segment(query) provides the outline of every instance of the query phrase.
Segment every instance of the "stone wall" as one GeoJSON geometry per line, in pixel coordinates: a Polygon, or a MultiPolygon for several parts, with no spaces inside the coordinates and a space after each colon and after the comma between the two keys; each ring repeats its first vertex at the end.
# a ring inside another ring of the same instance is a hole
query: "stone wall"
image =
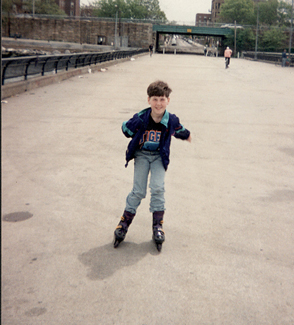
{"type": "MultiPolygon", "coordinates": [[[[2,36],[7,37],[17,35],[27,39],[59,41],[89,44],[98,44],[98,40],[104,39],[102,45],[111,45],[114,43],[115,31],[115,21],[88,21],[76,19],[56,19],[34,18],[13,18],[2,19],[2,36]]],[[[127,41],[129,47],[147,48],[152,42],[152,24],[142,23],[132,23],[118,22],[117,27],[117,36],[127,41]]]]}

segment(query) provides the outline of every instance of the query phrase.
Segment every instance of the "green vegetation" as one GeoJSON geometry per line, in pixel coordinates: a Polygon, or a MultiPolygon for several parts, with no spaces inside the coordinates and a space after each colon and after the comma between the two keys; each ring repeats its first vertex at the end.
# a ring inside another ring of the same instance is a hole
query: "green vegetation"
{"type": "MultiPolygon", "coordinates": [[[[236,44],[237,52],[241,52],[243,50],[254,50],[255,44],[257,21],[258,16],[258,50],[265,51],[280,51],[288,46],[287,39],[286,30],[289,29],[291,16],[291,5],[290,5],[283,1],[273,0],[262,1],[258,3],[255,3],[251,0],[225,0],[224,4],[221,7],[221,9],[219,21],[225,23],[243,25],[245,29],[238,29],[236,32],[236,44]]],[[[233,48],[234,44],[234,34],[225,40],[225,45],[233,48]]]]}
{"type": "Polygon", "coordinates": [[[227,0],[222,4],[221,8],[220,17],[219,19],[221,22],[232,23],[235,21],[239,24],[252,24],[254,21],[254,4],[252,0],[227,0]]]}
{"type": "Polygon", "coordinates": [[[284,46],[285,47],[286,36],[282,31],[282,30],[275,28],[267,30],[263,34],[261,40],[261,48],[271,52],[277,51],[277,49],[282,50],[284,46]]]}
{"type": "Polygon", "coordinates": [[[157,0],[103,0],[95,1],[91,4],[94,8],[93,12],[93,16],[100,17],[110,17],[114,18],[118,10],[119,18],[142,19],[148,19],[166,21],[166,16],[164,12],[160,8],[159,1],[157,0]]]}
{"type": "MultiPolygon", "coordinates": [[[[57,15],[65,15],[65,12],[59,8],[59,7],[55,2],[54,0],[48,0],[44,1],[40,0],[36,0],[35,3],[35,13],[38,14],[57,15]]],[[[30,2],[30,6],[32,6],[31,1],[30,2]]]]}

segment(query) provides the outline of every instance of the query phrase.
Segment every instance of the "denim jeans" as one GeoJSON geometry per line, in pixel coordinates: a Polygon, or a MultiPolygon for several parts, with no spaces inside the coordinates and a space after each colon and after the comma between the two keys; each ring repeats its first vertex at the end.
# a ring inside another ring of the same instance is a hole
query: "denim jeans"
{"type": "Polygon", "coordinates": [[[150,212],[152,213],[156,211],[165,211],[165,204],[164,193],[165,191],[164,186],[165,170],[163,166],[161,157],[159,151],[151,151],[139,150],[135,153],[134,170],[134,175],[133,188],[127,197],[126,202],[126,206],[125,210],[135,214],[137,209],[140,204],[142,199],[146,197],[148,177],[150,171],[150,182],[149,184],[151,196],[150,205],[150,212]]]}

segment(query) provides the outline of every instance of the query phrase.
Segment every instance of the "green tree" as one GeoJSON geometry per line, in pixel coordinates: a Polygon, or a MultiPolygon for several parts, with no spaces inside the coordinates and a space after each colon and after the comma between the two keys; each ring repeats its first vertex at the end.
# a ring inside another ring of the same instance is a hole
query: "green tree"
{"type": "Polygon", "coordinates": [[[48,0],[44,1],[40,0],[35,2],[35,12],[36,14],[53,15],[66,15],[64,11],[61,9],[59,7],[55,2],[54,0],[48,0]]]}
{"type": "MultiPolygon", "coordinates": [[[[253,31],[250,27],[245,29],[237,29],[236,34],[236,51],[238,52],[254,50],[255,44],[255,36],[253,31]]],[[[225,38],[224,42],[223,42],[225,47],[228,46],[232,49],[234,48],[234,34],[232,34],[225,38]]],[[[238,55],[236,54],[238,53],[233,53],[234,56],[238,55]]]]}
{"type": "Polygon", "coordinates": [[[92,5],[93,5],[93,16],[100,17],[107,17],[114,18],[116,14],[116,11],[119,10],[122,18],[124,18],[124,15],[126,11],[125,4],[126,3],[122,0],[115,0],[117,1],[109,0],[102,0],[98,1],[94,1],[92,5]]]}
{"type": "Polygon", "coordinates": [[[271,28],[263,33],[261,36],[261,46],[260,48],[261,50],[273,52],[278,51],[285,46],[286,36],[281,29],[277,28],[271,28]]]}
{"type": "Polygon", "coordinates": [[[284,1],[273,0],[269,0],[264,2],[260,2],[255,5],[255,17],[257,14],[257,10],[259,10],[259,20],[260,24],[262,24],[272,26],[286,26],[290,24],[291,12],[291,5],[287,3],[284,1]]]}
{"type": "Polygon", "coordinates": [[[278,5],[277,13],[278,19],[278,25],[281,26],[288,26],[290,25],[291,13],[291,5],[287,3],[284,1],[280,1],[278,5]]]}
{"type": "Polygon", "coordinates": [[[269,1],[259,3],[259,21],[261,24],[270,25],[276,25],[278,21],[278,7],[279,3],[278,0],[267,0],[269,1]]]}
{"type": "Polygon", "coordinates": [[[219,21],[229,23],[234,23],[235,20],[238,24],[252,24],[254,20],[254,4],[252,0],[225,0],[225,1],[221,6],[220,16],[219,21]]]}
{"type": "Polygon", "coordinates": [[[237,30],[237,43],[236,41],[237,46],[237,50],[238,52],[245,51],[249,51],[254,49],[255,45],[255,35],[252,29],[246,28],[248,29],[241,30],[237,30]]]}
{"type": "Polygon", "coordinates": [[[164,12],[160,10],[159,0],[142,0],[141,5],[142,6],[146,8],[148,13],[149,13],[149,18],[154,19],[162,19],[166,20],[166,17],[164,12]]]}
{"type": "Polygon", "coordinates": [[[166,21],[166,16],[164,12],[160,10],[159,1],[157,0],[100,0],[93,3],[94,8],[93,12],[93,16],[102,17],[110,17],[115,18],[117,10],[119,13],[119,17],[123,18],[140,19],[151,19],[162,20],[166,21]]]}
{"type": "Polygon", "coordinates": [[[12,0],[2,0],[1,2],[1,6],[2,12],[9,13],[13,12],[12,11],[12,8],[13,4],[12,0]]]}

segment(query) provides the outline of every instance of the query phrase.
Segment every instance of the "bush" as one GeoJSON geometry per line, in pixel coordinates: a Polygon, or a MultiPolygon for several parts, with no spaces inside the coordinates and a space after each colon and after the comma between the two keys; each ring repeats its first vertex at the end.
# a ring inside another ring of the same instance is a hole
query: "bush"
{"type": "Polygon", "coordinates": [[[259,50],[271,52],[275,52],[284,47],[285,45],[286,37],[282,30],[277,28],[273,28],[263,32],[265,33],[263,33],[260,37],[260,43],[259,50]]]}
{"type": "MultiPolygon", "coordinates": [[[[243,30],[238,29],[236,35],[236,51],[238,52],[254,50],[255,46],[255,36],[253,30],[249,28],[245,28],[247,29],[241,29],[243,30]]],[[[232,50],[234,47],[234,34],[232,34],[225,38],[224,42],[223,42],[225,47],[229,46],[232,50]]],[[[238,53],[233,53],[234,56],[238,55],[236,54],[238,53]]]]}

